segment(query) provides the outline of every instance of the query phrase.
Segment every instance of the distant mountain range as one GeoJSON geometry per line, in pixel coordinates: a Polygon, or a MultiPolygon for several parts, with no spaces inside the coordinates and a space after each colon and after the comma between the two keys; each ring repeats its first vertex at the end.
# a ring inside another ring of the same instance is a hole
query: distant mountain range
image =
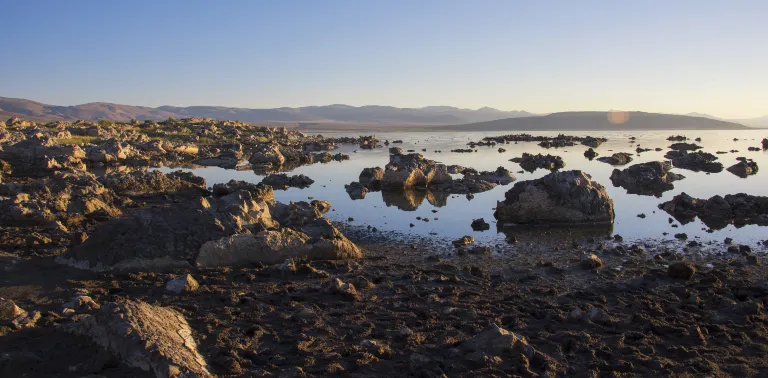
{"type": "Polygon", "coordinates": [[[594,130],[599,131],[622,130],[714,130],[749,129],[744,125],[732,122],[693,116],[638,112],[627,112],[619,116],[613,116],[608,112],[562,112],[536,117],[512,118],[460,125],[432,127],[433,130],[458,131],[476,131],[547,130],[555,131],[562,130],[594,130]]]}
{"type": "Polygon", "coordinates": [[[698,113],[687,113],[686,115],[691,116],[701,117],[738,123],[751,127],[756,128],[768,128],[768,115],[756,118],[746,119],[725,119],[713,116],[708,114],[698,113]]]}
{"type": "Polygon", "coordinates": [[[768,117],[742,120],[723,120],[703,113],[693,113],[682,115],[636,112],[629,112],[629,118],[623,123],[611,123],[608,118],[609,112],[567,112],[539,115],[523,111],[503,111],[486,107],[475,110],[444,106],[431,106],[420,108],[399,108],[387,106],[356,106],[342,105],[314,106],[292,108],[254,109],[211,106],[192,106],[186,107],[162,106],[157,108],[104,103],[93,103],[71,106],[54,106],[23,99],[0,97],[0,121],[14,116],[37,121],[73,121],[79,119],[93,121],[104,119],[126,122],[133,118],[140,120],[162,120],[170,117],[183,118],[193,117],[238,120],[249,123],[280,124],[308,131],[384,131],[378,127],[385,125],[389,131],[426,130],[489,131],[518,130],[644,130],[667,129],[741,129],[746,127],[768,127],[768,117]]]}
{"type": "Polygon", "coordinates": [[[358,107],[346,105],[313,106],[294,108],[255,109],[212,106],[194,106],[186,107],[164,106],[156,108],[105,103],[93,103],[71,106],[54,106],[23,99],[0,97],[0,116],[4,119],[14,116],[37,121],[72,121],[80,119],[93,121],[103,119],[119,121],[128,121],[133,118],[140,120],[150,119],[155,120],[166,119],[170,117],[183,118],[196,117],[235,120],[251,123],[270,122],[303,123],[354,123],[377,124],[444,125],[479,122],[507,118],[534,116],[534,114],[523,111],[503,111],[486,107],[474,110],[445,106],[432,106],[420,108],[400,108],[385,106],[364,106],[358,107]]]}

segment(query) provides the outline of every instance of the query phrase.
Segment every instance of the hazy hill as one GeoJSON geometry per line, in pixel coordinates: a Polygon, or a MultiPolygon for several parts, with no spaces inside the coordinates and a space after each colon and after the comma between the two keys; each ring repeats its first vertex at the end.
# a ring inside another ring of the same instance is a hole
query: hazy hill
{"type": "Polygon", "coordinates": [[[156,108],[104,103],[93,103],[71,106],[55,106],[22,99],[0,97],[0,115],[3,119],[13,116],[40,121],[49,121],[62,120],[71,121],[79,119],[90,120],[109,119],[119,121],[129,121],[132,117],[140,120],[151,119],[155,120],[166,119],[171,116],[179,118],[200,117],[238,120],[251,123],[268,122],[288,122],[395,124],[430,125],[445,125],[486,121],[504,118],[530,116],[534,114],[522,111],[502,111],[490,108],[482,108],[477,110],[463,109],[446,106],[433,106],[421,108],[400,108],[385,106],[365,106],[357,107],[345,105],[314,106],[294,108],[255,109],[212,106],[194,106],[186,107],[164,106],[156,108]]]}
{"type": "Polygon", "coordinates": [[[736,122],[750,127],[759,128],[768,128],[768,116],[764,116],[756,118],[748,119],[741,119],[731,120],[732,122],[736,122]]]}
{"type": "Polygon", "coordinates": [[[747,129],[746,126],[736,123],[702,117],[695,117],[683,115],[637,112],[629,112],[629,118],[626,122],[619,124],[609,122],[609,112],[562,112],[538,117],[510,118],[491,121],[457,125],[437,127],[433,130],[458,131],[484,131],[529,130],[597,130],[601,131],[610,130],[632,130],[695,129],[699,130],[716,129],[747,129]]]}

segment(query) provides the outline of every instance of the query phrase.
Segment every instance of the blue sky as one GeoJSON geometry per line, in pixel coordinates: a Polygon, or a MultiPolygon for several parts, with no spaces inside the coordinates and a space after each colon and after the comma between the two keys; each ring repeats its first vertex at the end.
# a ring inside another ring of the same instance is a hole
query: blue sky
{"type": "Polygon", "coordinates": [[[768,1],[754,0],[532,1],[381,0],[327,1],[28,1],[0,1],[3,16],[0,25],[0,96],[27,98],[46,103],[65,105],[102,101],[138,105],[215,105],[245,107],[307,106],[340,103],[355,105],[377,104],[407,107],[446,105],[474,108],[489,106],[506,110],[521,109],[536,112],[621,109],[679,113],[704,112],[724,117],[753,117],[768,113],[768,1]]]}

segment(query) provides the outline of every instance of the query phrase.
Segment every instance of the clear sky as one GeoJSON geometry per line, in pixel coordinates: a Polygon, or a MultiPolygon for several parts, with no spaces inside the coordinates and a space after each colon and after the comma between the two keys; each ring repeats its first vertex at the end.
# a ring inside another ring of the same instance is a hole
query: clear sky
{"type": "Polygon", "coordinates": [[[259,108],[334,104],[367,105],[371,104],[410,107],[449,105],[472,108],[488,106],[506,110],[522,109],[534,112],[623,109],[677,113],[702,112],[724,117],[750,117],[768,114],[768,1],[764,0],[563,0],[495,1],[421,0],[199,1],[195,0],[119,1],[22,1],[0,0],[0,96],[25,98],[60,105],[100,101],[137,105],[215,105],[259,108]]]}

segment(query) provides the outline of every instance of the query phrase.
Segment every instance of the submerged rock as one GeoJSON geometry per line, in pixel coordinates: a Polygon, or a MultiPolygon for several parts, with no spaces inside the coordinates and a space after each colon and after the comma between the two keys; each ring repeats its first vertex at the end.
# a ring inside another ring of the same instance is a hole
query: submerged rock
{"type": "Polygon", "coordinates": [[[345,189],[349,195],[352,200],[364,199],[366,195],[370,190],[362,184],[358,182],[352,182],[352,183],[345,185],[345,189]]]}
{"type": "Polygon", "coordinates": [[[647,163],[635,164],[623,170],[614,169],[610,177],[614,186],[625,188],[629,194],[653,195],[660,197],[663,192],[674,189],[672,182],[686,178],[684,176],[670,172],[671,166],[670,162],[649,162],[647,163]]]}
{"type": "Polygon", "coordinates": [[[673,150],[682,151],[693,151],[704,148],[702,147],[692,143],[675,143],[669,146],[669,148],[673,150]]]}
{"type": "Polygon", "coordinates": [[[612,223],[614,218],[613,202],[608,196],[603,186],[591,180],[591,176],[576,170],[551,173],[539,179],[520,182],[516,183],[505,195],[505,200],[498,202],[494,215],[498,221],[517,223],[545,223],[558,224],[581,223],[612,223]]]}
{"type": "Polygon", "coordinates": [[[199,353],[190,328],[185,318],[174,309],[151,305],[141,301],[128,300],[122,303],[107,303],[95,315],[87,315],[64,327],[67,332],[91,338],[98,345],[118,357],[122,363],[152,373],[157,377],[210,377],[205,359],[199,353]]]}

